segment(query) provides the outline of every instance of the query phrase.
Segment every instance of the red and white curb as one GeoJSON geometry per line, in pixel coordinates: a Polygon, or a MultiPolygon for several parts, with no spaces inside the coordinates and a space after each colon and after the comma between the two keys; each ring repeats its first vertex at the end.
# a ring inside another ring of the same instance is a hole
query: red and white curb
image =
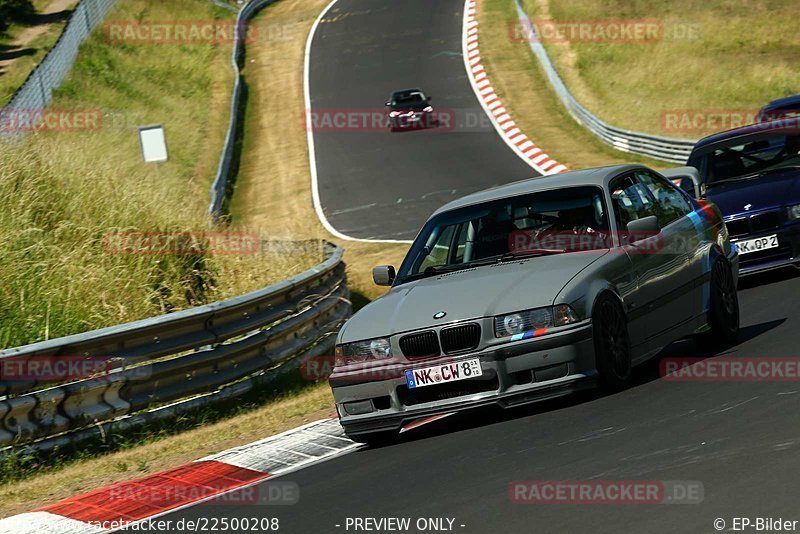
{"type": "Polygon", "coordinates": [[[494,90],[482,63],[479,48],[479,36],[478,21],[476,20],[477,0],[466,0],[464,10],[463,38],[462,43],[465,66],[473,89],[478,99],[498,133],[510,148],[539,173],[543,175],[549,175],[569,171],[568,167],[551,158],[529,138],[523,133],[511,117],[494,90]]]}
{"type": "MultiPolygon", "coordinates": [[[[119,483],[60,501],[37,510],[0,520],[0,534],[96,534],[108,532],[171,512],[208,501],[216,500],[229,493],[242,490],[266,480],[348,453],[362,446],[346,437],[338,420],[334,418],[317,421],[256,442],[206,457],[191,463],[138,479],[119,483]]],[[[400,431],[405,432],[444,418],[452,414],[446,413],[414,421],[400,431]]]]}
{"type": "Polygon", "coordinates": [[[262,440],[201,459],[191,463],[135,480],[119,483],[55,503],[37,510],[0,520],[0,534],[35,534],[50,533],[69,534],[110,532],[122,526],[153,518],[169,512],[215,499],[219,499],[222,495],[254,485],[263,481],[349,452],[361,446],[346,437],[337,419],[329,419],[314,422],[262,440]]]}

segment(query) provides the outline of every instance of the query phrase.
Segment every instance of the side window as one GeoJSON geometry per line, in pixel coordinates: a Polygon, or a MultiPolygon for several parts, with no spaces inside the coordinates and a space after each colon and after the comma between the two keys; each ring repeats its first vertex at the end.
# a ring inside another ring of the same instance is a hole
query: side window
{"type": "Polygon", "coordinates": [[[670,223],[686,215],[692,211],[691,205],[681,192],[671,183],[647,172],[637,171],[636,176],[647,188],[655,200],[654,210],[659,222],[660,226],[664,227],[670,223]]]}
{"type": "Polygon", "coordinates": [[[655,214],[653,200],[643,185],[636,180],[632,175],[627,175],[616,179],[611,182],[610,186],[612,202],[615,215],[618,225],[621,231],[625,231],[628,223],[637,219],[655,214]]]}

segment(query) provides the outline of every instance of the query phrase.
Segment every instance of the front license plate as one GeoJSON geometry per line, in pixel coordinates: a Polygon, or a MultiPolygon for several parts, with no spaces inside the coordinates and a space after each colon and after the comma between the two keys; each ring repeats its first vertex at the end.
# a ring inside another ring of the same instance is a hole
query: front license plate
{"type": "Polygon", "coordinates": [[[769,236],[746,240],[737,241],[736,244],[739,254],[745,254],[778,247],[779,246],[777,234],[769,236]]]}
{"type": "Polygon", "coordinates": [[[482,375],[482,371],[479,359],[472,359],[435,366],[405,371],[408,386],[410,389],[449,382],[457,381],[477,377],[482,375]]]}

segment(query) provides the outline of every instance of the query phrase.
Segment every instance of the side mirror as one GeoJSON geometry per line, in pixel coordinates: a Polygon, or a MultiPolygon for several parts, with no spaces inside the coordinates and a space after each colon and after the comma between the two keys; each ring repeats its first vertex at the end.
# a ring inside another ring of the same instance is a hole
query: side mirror
{"type": "Polygon", "coordinates": [[[389,101],[385,102],[385,106],[388,107],[392,106],[391,105],[391,103],[392,102],[389,101]]]}
{"type": "Polygon", "coordinates": [[[432,101],[432,97],[428,96],[427,99],[428,102],[432,101]]]}
{"type": "Polygon", "coordinates": [[[379,286],[391,286],[395,279],[396,275],[395,268],[389,264],[385,266],[377,266],[373,268],[372,274],[374,283],[379,286]]]}
{"type": "Polygon", "coordinates": [[[656,216],[647,216],[627,223],[628,239],[628,243],[632,244],[657,235],[661,232],[661,228],[656,216]]]}

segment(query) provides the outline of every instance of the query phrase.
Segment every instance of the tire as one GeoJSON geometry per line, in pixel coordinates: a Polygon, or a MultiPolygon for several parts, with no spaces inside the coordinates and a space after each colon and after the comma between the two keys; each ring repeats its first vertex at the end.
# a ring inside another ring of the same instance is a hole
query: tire
{"type": "Polygon", "coordinates": [[[381,447],[394,444],[396,442],[399,435],[399,430],[391,430],[389,431],[381,431],[352,435],[345,432],[348,438],[355,442],[364,444],[372,448],[381,447]]]}
{"type": "Polygon", "coordinates": [[[714,263],[712,267],[710,283],[710,299],[708,315],[708,320],[710,331],[707,336],[711,342],[717,345],[730,345],[736,343],[738,338],[740,318],[738,296],[729,261],[719,257],[714,263]]]}
{"type": "Polygon", "coordinates": [[[618,301],[608,294],[603,294],[596,301],[592,316],[596,366],[598,371],[600,387],[605,390],[612,391],[618,391],[627,387],[630,383],[632,372],[632,365],[631,350],[627,320],[618,301]]]}

